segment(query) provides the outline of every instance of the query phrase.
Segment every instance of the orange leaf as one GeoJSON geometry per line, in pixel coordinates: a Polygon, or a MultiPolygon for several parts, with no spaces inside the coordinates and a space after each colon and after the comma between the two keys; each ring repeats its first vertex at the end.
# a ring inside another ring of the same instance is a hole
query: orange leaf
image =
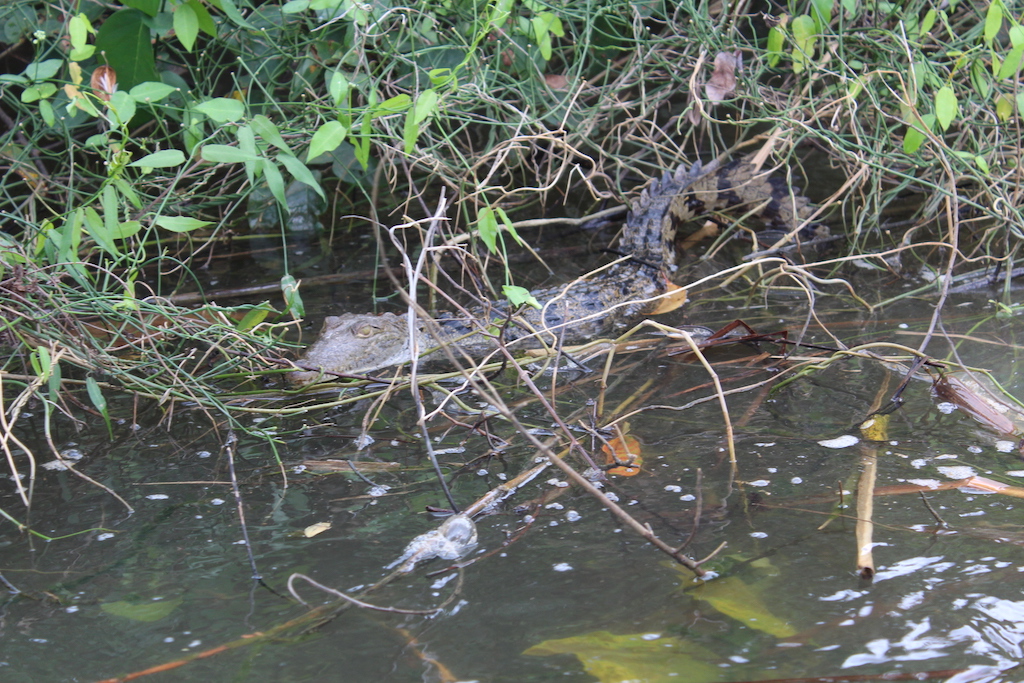
{"type": "Polygon", "coordinates": [[[672,283],[668,283],[667,293],[669,294],[660,300],[656,309],[651,312],[653,314],[661,314],[673,311],[683,305],[687,300],[687,290],[672,283]]]}
{"type": "Polygon", "coordinates": [[[116,72],[110,66],[101,65],[96,68],[91,76],[90,85],[100,99],[109,102],[111,96],[117,89],[117,81],[116,72]]]}
{"type": "Polygon", "coordinates": [[[601,447],[606,456],[606,464],[617,466],[610,468],[607,473],[623,476],[634,476],[640,472],[643,461],[641,454],[641,446],[639,440],[629,434],[612,439],[601,447]]]}

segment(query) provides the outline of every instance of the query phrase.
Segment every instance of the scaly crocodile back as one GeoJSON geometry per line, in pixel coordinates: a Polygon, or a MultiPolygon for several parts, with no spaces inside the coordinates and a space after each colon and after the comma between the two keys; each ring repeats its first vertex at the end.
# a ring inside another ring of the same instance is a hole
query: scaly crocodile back
{"type": "Polygon", "coordinates": [[[678,167],[674,173],[666,172],[660,180],[654,180],[631,205],[620,240],[620,250],[640,261],[659,267],[667,267],[675,263],[673,244],[675,235],[680,223],[692,218],[692,212],[688,209],[684,198],[697,192],[704,192],[708,183],[717,184],[717,176],[712,174],[717,167],[716,161],[704,166],[699,161],[688,168],[685,164],[678,167]]]}
{"type": "MultiPolygon", "coordinates": [[[[530,292],[541,305],[541,310],[527,307],[512,313],[502,301],[470,309],[468,318],[445,313],[426,326],[416,325],[416,338],[409,340],[407,317],[387,313],[379,316],[348,314],[328,317],[318,339],[307,350],[301,362],[312,371],[290,373],[293,384],[306,384],[320,379],[320,373],[311,368],[345,374],[366,373],[410,360],[414,346],[421,352],[446,345],[478,358],[498,348],[497,330],[501,330],[501,342],[517,349],[542,345],[574,344],[608,335],[636,323],[657,309],[657,298],[668,290],[667,272],[675,263],[673,241],[679,226],[697,215],[741,205],[757,214],[769,228],[789,230],[808,218],[813,208],[806,199],[793,193],[785,182],[758,171],[743,159],[719,168],[717,164],[682,166],[650,184],[631,205],[620,240],[620,250],[630,258],[565,285],[534,290],[530,292]]],[[[426,357],[444,357],[444,351],[436,351],[426,357]]]]}

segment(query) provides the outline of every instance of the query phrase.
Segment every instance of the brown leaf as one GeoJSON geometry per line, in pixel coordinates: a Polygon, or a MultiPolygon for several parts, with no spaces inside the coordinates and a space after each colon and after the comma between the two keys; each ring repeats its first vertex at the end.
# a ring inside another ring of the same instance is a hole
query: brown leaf
{"type": "Polygon", "coordinates": [[[687,302],[687,290],[671,283],[668,284],[667,296],[660,300],[656,309],[651,312],[655,315],[665,313],[675,310],[687,302]]]}
{"type": "Polygon", "coordinates": [[[109,102],[112,94],[117,90],[117,81],[116,72],[109,66],[102,65],[96,68],[92,74],[90,84],[96,95],[101,99],[109,102]]]}
{"type": "Polygon", "coordinates": [[[949,375],[942,375],[933,382],[933,389],[938,397],[957,406],[961,410],[984,427],[1003,435],[1015,436],[1024,433],[1024,428],[1015,422],[1013,417],[1022,418],[1020,411],[1006,402],[998,399],[983,387],[968,378],[963,380],[949,375]]]}
{"type": "Polygon", "coordinates": [[[736,72],[742,69],[742,52],[738,50],[732,52],[719,52],[715,58],[715,67],[710,79],[705,85],[705,95],[710,102],[717,103],[724,101],[728,96],[735,92],[737,81],[736,72]]]}
{"type": "Polygon", "coordinates": [[[610,440],[607,444],[603,445],[602,449],[606,457],[606,463],[618,465],[608,470],[607,473],[623,476],[634,476],[640,472],[643,461],[641,455],[641,446],[639,440],[628,434],[610,440]]]}
{"type": "Polygon", "coordinates": [[[401,468],[400,462],[386,462],[364,461],[354,462],[349,460],[327,459],[320,460],[316,459],[308,459],[301,462],[308,471],[315,473],[352,473],[356,470],[363,473],[372,473],[392,470],[401,468]]]}
{"type": "Polygon", "coordinates": [[[303,535],[307,538],[311,538],[332,528],[332,522],[319,522],[308,526],[303,531],[303,535]]]}
{"type": "Polygon", "coordinates": [[[563,74],[546,74],[544,77],[547,84],[552,90],[566,90],[568,87],[568,79],[563,74]]]}

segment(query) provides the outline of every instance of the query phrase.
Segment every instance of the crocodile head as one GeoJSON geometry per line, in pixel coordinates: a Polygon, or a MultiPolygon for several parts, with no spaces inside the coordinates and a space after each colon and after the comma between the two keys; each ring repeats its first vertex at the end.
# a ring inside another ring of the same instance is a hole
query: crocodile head
{"type": "MultiPolygon", "coordinates": [[[[409,334],[406,316],[384,313],[379,315],[346,313],[340,316],[330,316],[325,319],[322,329],[316,341],[310,345],[299,362],[305,367],[318,368],[322,371],[347,374],[363,374],[379,369],[409,361],[411,357],[409,334]]],[[[332,377],[316,371],[299,371],[288,374],[288,380],[293,384],[301,386],[321,380],[329,381],[332,377]]]]}

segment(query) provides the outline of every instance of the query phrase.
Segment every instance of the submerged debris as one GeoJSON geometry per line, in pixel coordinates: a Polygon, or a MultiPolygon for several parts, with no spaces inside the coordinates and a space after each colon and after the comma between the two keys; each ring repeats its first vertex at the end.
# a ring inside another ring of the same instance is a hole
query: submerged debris
{"type": "Polygon", "coordinates": [[[420,562],[435,558],[446,560],[456,560],[468,553],[477,545],[477,532],[474,521],[464,514],[458,514],[450,517],[436,529],[417,536],[407,546],[402,556],[385,567],[389,569],[399,566],[399,571],[410,572],[420,562]]]}

